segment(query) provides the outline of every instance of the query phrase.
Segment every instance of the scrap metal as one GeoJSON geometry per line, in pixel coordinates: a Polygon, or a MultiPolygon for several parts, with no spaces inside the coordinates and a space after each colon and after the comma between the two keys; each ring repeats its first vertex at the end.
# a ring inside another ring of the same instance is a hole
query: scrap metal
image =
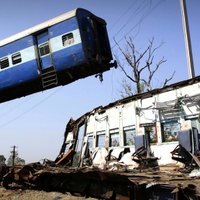
{"type": "Polygon", "coordinates": [[[200,179],[195,177],[191,177],[184,173],[172,170],[167,170],[167,166],[159,171],[132,172],[132,173],[124,171],[122,172],[113,172],[106,170],[102,170],[95,168],[52,167],[40,163],[34,163],[24,166],[17,166],[14,168],[9,168],[8,172],[4,174],[0,181],[5,188],[19,187],[29,189],[42,190],[49,191],[70,192],[71,194],[78,195],[85,197],[92,197],[104,199],[127,199],[146,200],[151,198],[155,198],[156,194],[159,198],[156,199],[163,199],[162,197],[165,193],[165,198],[178,200],[194,199],[195,200],[200,198],[200,179]]]}

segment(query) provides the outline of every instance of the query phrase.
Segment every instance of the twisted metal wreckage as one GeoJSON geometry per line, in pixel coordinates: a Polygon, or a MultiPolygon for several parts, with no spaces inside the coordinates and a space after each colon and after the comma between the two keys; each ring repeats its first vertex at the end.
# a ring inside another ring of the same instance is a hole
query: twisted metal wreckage
{"type": "MultiPolygon", "coordinates": [[[[184,163],[186,165],[181,170],[172,166],[166,166],[160,169],[156,163],[157,158],[151,156],[147,158],[147,149],[141,148],[133,154],[133,160],[139,164],[137,168],[130,170],[127,169],[125,165],[119,164],[115,170],[107,165],[105,169],[100,169],[87,164],[93,162],[87,162],[85,167],[83,163],[80,167],[81,161],[78,162],[79,167],[73,167],[73,159],[76,155],[73,144],[65,154],[64,154],[66,142],[64,142],[59,155],[55,161],[44,160],[44,163],[34,163],[23,166],[8,167],[4,166],[1,167],[0,180],[2,181],[2,185],[7,188],[14,188],[22,186],[26,188],[40,190],[50,191],[69,192],[75,195],[79,195],[87,197],[93,197],[107,199],[135,199],[139,200],[152,199],[174,199],[178,200],[191,199],[200,199],[200,181],[197,177],[188,176],[188,172],[194,169],[198,169],[200,167],[200,163],[195,155],[193,155],[180,145],[172,152],[172,156],[179,161],[184,163]]],[[[72,118],[67,125],[65,135],[65,139],[68,133],[72,132],[76,138],[76,135],[79,127],[84,123],[87,116],[93,113],[88,113],[74,122],[72,118]]],[[[106,160],[109,164],[109,155],[106,160]]],[[[84,160],[91,159],[85,157],[84,160]]]]}
{"type": "MultiPolygon", "coordinates": [[[[59,154],[55,161],[44,160],[44,163],[34,163],[23,166],[12,166],[14,167],[1,166],[0,177],[1,182],[4,187],[9,188],[23,187],[24,188],[49,191],[59,191],[65,193],[69,192],[72,194],[87,197],[92,197],[104,199],[130,199],[143,200],[156,199],[179,200],[196,200],[200,199],[200,181],[199,140],[199,134],[194,130],[190,130],[190,134],[192,143],[188,146],[187,138],[185,132],[180,132],[179,142],[175,149],[171,153],[172,159],[183,165],[158,165],[159,158],[154,156],[151,151],[150,138],[146,133],[144,140],[141,144],[141,136],[134,138],[140,142],[133,154],[128,147],[123,148],[118,157],[114,157],[111,149],[106,156],[103,165],[95,165],[93,160],[97,159],[98,153],[96,152],[91,153],[88,144],[83,140],[81,151],[76,151],[78,139],[79,131],[82,126],[87,123],[88,118],[96,113],[100,114],[105,112],[108,107],[98,107],[82,116],[76,120],[70,119],[66,127],[63,143],[59,154]],[[121,158],[131,154],[131,167],[124,162],[121,162],[121,158]]],[[[124,102],[119,101],[109,105],[110,108],[115,104],[124,102]]],[[[151,95],[149,91],[146,95],[151,95]]]]}

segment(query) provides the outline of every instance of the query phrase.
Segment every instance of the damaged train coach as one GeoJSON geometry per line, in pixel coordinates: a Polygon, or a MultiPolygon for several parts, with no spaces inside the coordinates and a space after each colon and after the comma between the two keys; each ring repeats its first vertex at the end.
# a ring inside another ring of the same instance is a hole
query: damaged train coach
{"type": "Polygon", "coordinates": [[[76,120],[71,119],[67,125],[63,144],[58,157],[56,160],[59,163],[69,163],[75,166],[95,166],[101,168],[113,168],[119,165],[131,170],[142,167],[158,168],[169,164],[179,167],[187,163],[188,166],[194,166],[193,159],[197,162],[194,164],[200,167],[200,162],[191,155],[199,157],[200,153],[200,139],[199,135],[200,129],[200,76],[191,79],[170,85],[163,88],[157,89],[141,94],[134,95],[111,103],[106,106],[96,108],[82,116],[76,120]],[[180,155],[182,151],[184,155],[180,155]]]}
{"type": "Polygon", "coordinates": [[[65,85],[82,78],[92,75],[100,74],[110,69],[114,64],[112,61],[112,56],[106,28],[106,22],[85,9],[79,8],[35,26],[17,34],[0,41],[0,102],[6,101],[44,90],[61,85],[65,85]]]}

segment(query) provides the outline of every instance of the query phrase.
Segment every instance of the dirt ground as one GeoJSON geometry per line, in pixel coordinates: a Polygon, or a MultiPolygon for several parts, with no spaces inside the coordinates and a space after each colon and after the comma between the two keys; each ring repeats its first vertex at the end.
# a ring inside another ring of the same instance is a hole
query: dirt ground
{"type": "MultiPolygon", "coordinates": [[[[79,197],[73,196],[69,194],[64,194],[56,192],[35,191],[33,190],[20,190],[22,189],[14,190],[7,190],[4,188],[0,187],[0,200],[83,200],[87,198],[81,197],[79,197]]],[[[86,199],[89,200],[96,200],[93,198],[88,198],[86,199]]]]}

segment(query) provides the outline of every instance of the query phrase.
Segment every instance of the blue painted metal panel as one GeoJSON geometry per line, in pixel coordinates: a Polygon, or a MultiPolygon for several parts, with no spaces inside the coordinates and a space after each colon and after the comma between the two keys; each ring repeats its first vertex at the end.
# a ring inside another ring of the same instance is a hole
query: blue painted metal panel
{"type": "Polygon", "coordinates": [[[77,13],[77,18],[79,25],[80,33],[81,31],[82,41],[83,49],[85,53],[87,58],[89,59],[97,57],[96,56],[96,52],[95,43],[96,43],[94,35],[94,31],[92,26],[90,22],[90,17],[94,15],[89,12],[85,10],[80,9],[77,13]]]}
{"type": "Polygon", "coordinates": [[[49,28],[49,37],[51,38],[56,37],[60,35],[63,35],[64,33],[72,31],[77,29],[78,27],[77,19],[74,17],[72,18],[71,18],[67,20],[57,24],[49,28]]]}
{"type": "Polygon", "coordinates": [[[43,43],[47,42],[49,38],[48,31],[46,31],[42,33],[37,36],[38,45],[43,43]]]}
{"type": "Polygon", "coordinates": [[[4,89],[8,87],[15,86],[19,84],[24,83],[28,81],[30,81],[38,78],[37,62],[36,60],[32,60],[32,61],[25,63],[22,64],[15,67],[10,68],[2,71],[0,73],[0,89],[4,89]]]}
{"type": "Polygon", "coordinates": [[[52,66],[53,66],[52,61],[50,54],[47,55],[43,57],[41,57],[41,65],[42,69],[46,69],[52,66]]]}
{"type": "Polygon", "coordinates": [[[9,55],[7,54],[12,54],[21,50],[29,47],[34,45],[33,36],[28,36],[26,37],[21,39],[14,42],[8,44],[4,46],[0,47],[0,58],[9,55]]]}
{"type": "Polygon", "coordinates": [[[79,23],[79,27],[82,37],[83,48],[88,59],[95,59],[98,57],[95,55],[101,56],[101,61],[105,62],[107,64],[112,60],[112,56],[106,27],[106,22],[102,19],[97,17],[91,13],[85,10],[81,9],[77,11],[77,16],[76,16],[79,23]],[[87,31],[84,30],[86,29],[87,31]]]}
{"type": "Polygon", "coordinates": [[[54,65],[56,70],[59,71],[66,69],[69,69],[80,65],[86,63],[86,60],[85,55],[82,49],[82,45],[81,43],[74,46],[67,48],[64,49],[60,51],[53,53],[52,56],[54,61],[54,65]]]}

